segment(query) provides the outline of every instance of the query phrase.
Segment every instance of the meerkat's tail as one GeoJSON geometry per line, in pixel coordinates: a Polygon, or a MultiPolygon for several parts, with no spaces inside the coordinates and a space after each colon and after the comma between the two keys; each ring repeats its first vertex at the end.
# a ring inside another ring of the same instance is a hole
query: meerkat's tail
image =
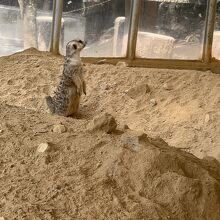
{"type": "Polygon", "coordinates": [[[45,97],[47,105],[51,113],[55,113],[55,109],[52,97],[51,96],[47,96],[45,97]]]}

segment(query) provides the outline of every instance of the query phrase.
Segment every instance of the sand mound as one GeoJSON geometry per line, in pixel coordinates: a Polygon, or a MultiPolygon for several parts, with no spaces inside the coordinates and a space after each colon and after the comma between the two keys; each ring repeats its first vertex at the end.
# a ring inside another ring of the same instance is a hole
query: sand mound
{"type": "Polygon", "coordinates": [[[216,138],[212,143],[219,144],[216,132],[219,130],[217,114],[214,107],[219,105],[217,92],[219,88],[217,80],[219,76],[206,73],[194,72],[128,68],[122,67],[86,65],[88,88],[88,96],[83,97],[80,114],[74,118],[66,118],[47,114],[44,101],[44,96],[52,92],[58,80],[59,70],[63,62],[62,57],[51,56],[47,53],[41,53],[32,49],[9,57],[0,58],[0,89],[1,93],[0,104],[0,215],[11,220],[38,220],[43,219],[47,220],[98,219],[110,219],[183,220],[201,220],[205,219],[218,220],[220,215],[220,165],[218,161],[210,157],[199,159],[192,155],[176,148],[170,147],[161,139],[149,137],[145,134],[133,130],[144,130],[151,135],[160,135],[167,140],[177,142],[175,146],[180,148],[185,147],[196,152],[195,142],[202,149],[214,149],[213,145],[207,145],[207,138],[211,135],[216,138]],[[116,119],[119,129],[111,134],[107,134],[105,129],[99,126],[104,131],[87,129],[94,117],[97,124],[98,116],[105,112],[112,114],[116,119]],[[125,121],[132,129],[120,129],[125,121]],[[197,132],[197,143],[194,137],[190,138],[191,131],[197,132]],[[199,89],[199,85],[203,85],[204,90],[199,89]],[[188,129],[188,137],[183,129],[188,129]],[[170,75],[173,71],[178,75],[170,75]],[[204,96],[209,89],[210,93],[204,96]]]}
{"type": "MultiPolygon", "coordinates": [[[[208,155],[214,156],[220,161],[220,152],[219,148],[220,140],[220,119],[218,110],[220,107],[220,75],[213,74],[209,72],[168,70],[163,70],[139,68],[128,68],[119,66],[103,65],[86,65],[85,68],[87,72],[86,80],[88,85],[87,97],[84,96],[81,107],[81,113],[83,118],[89,119],[105,110],[114,115],[119,122],[128,124],[133,129],[138,129],[143,130],[151,136],[155,137],[159,136],[165,140],[169,145],[181,148],[186,150],[201,158],[208,155]]],[[[14,55],[0,59],[0,88],[1,94],[0,101],[10,104],[40,111],[45,112],[46,108],[44,101],[45,96],[52,93],[59,79],[60,69],[62,68],[63,58],[59,56],[52,56],[48,53],[37,52],[34,48],[14,55]]]]}
{"type": "Polygon", "coordinates": [[[11,220],[16,219],[110,219],[179,219],[184,220],[193,219],[197,220],[207,219],[218,220],[220,213],[220,164],[214,160],[200,160],[192,155],[170,147],[160,139],[151,139],[144,134],[127,130],[124,134],[119,133],[110,135],[99,131],[91,133],[86,131],[87,121],[52,116],[16,107],[0,105],[0,117],[2,129],[0,147],[1,168],[0,185],[0,195],[1,199],[0,210],[1,215],[11,220]],[[52,132],[53,124],[62,124],[67,128],[66,132],[59,134],[52,132]],[[37,148],[40,143],[48,143],[51,149],[42,153],[37,153],[37,148]]]}

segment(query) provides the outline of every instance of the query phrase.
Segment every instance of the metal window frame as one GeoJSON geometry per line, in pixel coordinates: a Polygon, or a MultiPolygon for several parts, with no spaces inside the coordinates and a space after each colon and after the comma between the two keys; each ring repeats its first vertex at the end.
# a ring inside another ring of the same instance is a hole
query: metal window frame
{"type": "MultiPolygon", "coordinates": [[[[202,60],[190,60],[168,59],[158,59],[142,58],[138,58],[135,56],[138,31],[138,27],[141,11],[141,7],[143,0],[132,0],[130,15],[128,36],[127,49],[126,57],[86,57],[82,58],[84,62],[91,63],[97,63],[101,60],[104,60],[105,63],[111,64],[115,64],[120,61],[126,62],[129,66],[138,67],[162,68],[173,69],[184,69],[207,70],[212,70],[213,72],[220,73],[220,61],[212,57],[212,50],[213,36],[215,25],[216,10],[217,4],[217,0],[208,0],[207,7],[206,19],[205,24],[205,32],[203,45],[202,60]]],[[[53,11],[52,33],[51,40],[51,46],[50,51],[55,54],[59,54],[59,41],[61,28],[61,24],[63,8],[63,0],[54,0],[53,11]]]]}

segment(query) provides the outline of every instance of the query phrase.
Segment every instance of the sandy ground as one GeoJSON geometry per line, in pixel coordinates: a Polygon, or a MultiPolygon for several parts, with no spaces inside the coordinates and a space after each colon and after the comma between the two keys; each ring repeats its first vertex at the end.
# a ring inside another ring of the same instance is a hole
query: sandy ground
{"type": "MultiPolygon", "coordinates": [[[[119,122],[127,124],[133,129],[139,130],[143,130],[152,137],[158,136],[164,139],[169,145],[184,149],[201,158],[208,155],[213,156],[220,160],[220,114],[218,109],[220,108],[220,76],[209,72],[204,72],[184,70],[164,70],[140,68],[130,68],[107,65],[85,65],[88,95],[83,97],[81,105],[80,113],[84,119],[91,119],[101,112],[106,111],[114,115],[119,122]],[[146,91],[145,85],[149,86],[150,92],[146,91]],[[155,100],[157,104],[154,105],[155,100]]],[[[0,101],[14,106],[18,106],[43,112],[48,112],[45,105],[44,98],[47,94],[52,94],[58,82],[61,73],[63,61],[62,57],[51,56],[46,53],[41,53],[34,50],[27,50],[27,51],[16,55],[0,59],[0,88],[1,94],[0,101]]]]}
{"type": "Polygon", "coordinates": [[[207,72],[147,69],[105,65],[85,65],[87,86],[87,96],[83,97],[79,114],[72,118],[65,118],[49,114],[45,104],[44,97],[53,92],[58,81],[63,61],[63,57],[55,56],[31,49],[11,56],[0,58],[0,150],[0,216],[12,220],[36,220],[108,219],[185,220],[218,220],[220,215],[220,163],[220,135],[219,118],[220,96],[220,76],[207,72]],[[101,131],[90,132],[86,129],[93,117],[107,112],[113,115],[119,125],[126,124],[133,130],[142,130],[148,135],[133,134],[131,130],[122,131],[114,134],[107,134],[101,131]],[[48,151],[41,153],[36,152],[40,143],[48,143],[50,147],[48,151]],[[138,147],[135,151],[130,147],[124,146],[124,140],[134,140],[138,147]],[[67,130],[63,133],[53,132],[53,125],[62,124],[67,130]],[[167,142],[171,147],[161,140],[158,136],[167,142]],[[214,156],[216,160],[206,156],[214,156]],[[192,152],[194,156],[185,151],[192,152]]]}

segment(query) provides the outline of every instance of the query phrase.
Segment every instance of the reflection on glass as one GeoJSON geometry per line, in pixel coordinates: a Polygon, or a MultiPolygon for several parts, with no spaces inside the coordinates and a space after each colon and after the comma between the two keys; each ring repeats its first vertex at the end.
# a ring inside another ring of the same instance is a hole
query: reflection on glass
{"type": "Polygon", "coordinates": [[[213,39],[213,57],[214,57],[219,60],[220,60],[220,1],[217,1],[217,7],[216,22],[214,34],[213,39]]]}
{"type": "Polygon", "coordinates": [[[128,18],[130,11],[130,0],[87,0],[73,1],[64,1],[63,23],[62,27],[63,27],[61,35],[62,41],[61,47],[61,51],[64,55],[65,51],[65,46],[67,42],[75,38],[79,38],[83,40],[87,41],[87,47],[82,51],[82,56],[97,57],[105,57],[122,56],[122,42],[127,43],[127,37],[125,38],[123,37],[127,34],[128,18]]]}
{"type": "Polygon", "coordinates": [[[166,59],[201,59],[202,55],[206,11],[207,5],[207,1],[203,0],[177,0],[173,1],[167,0],[156,0],[152,1],[143,0],[142,11],[140,18],[139,30],[136,53],[137,58],[138,57],[166,59]]]}
{"type": "Polygon", "coordinates": [[[13,2],[7,1],[9,2],[4,1],[0,1],[0,45],[1,43],[0,52],[0,56],[7,55],[23,49],[23,45],[22,28],[20,17],[20,13],[19,9],[18,4],[13,4],[13,2]]]}
{"type": "Polygon", "coordinates": [[[51,30],[52,14],[52,7],[53,1],[49,0],[43,1],[29,0],[23,1],[25,0],[10,0],[6,1],[4,0],[0,0],[0,41],[1,45],[0,52],[0,56],[7,55],[20,51],[27,48],[34,47],[40,50],[48,50],[49,48],[51,30]]]}

